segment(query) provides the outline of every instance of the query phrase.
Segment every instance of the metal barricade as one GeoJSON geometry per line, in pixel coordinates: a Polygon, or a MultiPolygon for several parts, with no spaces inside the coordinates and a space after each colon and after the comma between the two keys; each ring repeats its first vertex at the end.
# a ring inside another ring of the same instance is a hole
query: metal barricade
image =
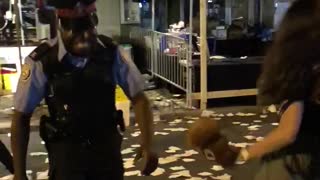
{"type": "Polygon", "coordinates": [[[144,40],[147,46],[147,50],[148,54],[147,63],[148,69],[153,75],[182,90],[186,93],[187,101],[187,106],[191,108],[192,86],[192,62],[189,49],[189,45],[188,40],[178,36],[170,34],[153,31],[148,30],[140,28],[133,28],[130,34],[131,38],[139,39],[144,40]]]}

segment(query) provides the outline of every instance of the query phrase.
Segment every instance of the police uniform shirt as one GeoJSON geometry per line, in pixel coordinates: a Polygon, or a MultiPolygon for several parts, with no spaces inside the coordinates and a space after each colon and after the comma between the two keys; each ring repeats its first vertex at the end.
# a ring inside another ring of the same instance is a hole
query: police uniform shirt
{"type": "MultiPolygon", "coordinates": [[[[40,61],[35,61],[30,57],[32,57],[32,53],[25,59],[25,63],[22,68],[22,72],[19,81],[17,90],[15,96],[14,103],[14,107],[16,111],[29,114],[32,113],[37,106],[45,96],[45,89],[47,81],[46,75],[44,74],[42,64],[40,61]]],[[[136,95],[144,90],[144,83],[143,78],[141,74],[133,62],[126,54],[124,50],[120,47],[118,47],[116,59],[113,68],[114,77],[114,81],[120,86],[131,101],[136,95]]],[[[58,43],[58,60],[60,61],[66,56],[71,56],[66,50],[62,41],[60,37],[47,42],[51,47],[57,43],[58,43]]],[[[83,58],[73,57],[68,58],[74,66],[82,68],[85,66],[88,60],[83,58]]]]}

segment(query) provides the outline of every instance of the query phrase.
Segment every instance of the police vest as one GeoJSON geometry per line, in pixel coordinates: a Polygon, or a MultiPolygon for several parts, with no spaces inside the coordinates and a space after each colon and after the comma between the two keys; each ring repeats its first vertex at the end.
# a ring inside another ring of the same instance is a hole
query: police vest
{"type": "Polygon", "coordinates": [[[59,61],[57,57],[58,51],[58,45],[48,49],[48,52],[40,60],[43,65],[43,70],[48,80],[45,97],[51,119],[60,123],[72,135],[92,138],[109,136],[110,132],[116,130],[117,124],[115,117],[116,112],[115,101],[115,84],[113,76],[113,65],[116,55],[116,45],[112,43],[111,39],[104,36],[99,36],[100,41],[103,41],[104,47],[100,44],[88,61],[84,68],[76,68],[65,58],[59,61]]]}

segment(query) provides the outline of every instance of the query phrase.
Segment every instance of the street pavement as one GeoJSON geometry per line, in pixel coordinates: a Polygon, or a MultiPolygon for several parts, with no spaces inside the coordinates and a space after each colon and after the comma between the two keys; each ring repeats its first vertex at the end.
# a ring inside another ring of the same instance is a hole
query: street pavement
{"type": "MultiPolygon", "coordinates": [[[[139,164],[135,165],[132,164],[132,159],[139,144],[139,129],[133,125],[128,128],[124,135],[122,150],[126,170],[125,179],[129,180],[142,179],[148,179],[163,180],[171,178],[182,179],[213,179],[252,180],[259,167],[259,161],[253,161],[241,165],[237,165],[230,169],[222,169],[217,165],[215,161],[209,161],[203,158],[200,154],[189,147],[186,142],[186,134],[188,129],[197,118],[198,114],[198,110],[188,110],[184,111],[180,109],[180,113],[174,113],[173,109],[164,104],[167,109],[157,107],[155,112],[155,146],[161,158],[159,168],[152,176],[146,177],[140,176],[139,169],[139,164]],[[161,112],[168,112],[169,109],[175,116],[161,116],[161,112]]],[[[212,116],[212,120],[219,122],[223,134],[227,136],[230,142],[237,146],[247,146],[261,139],[273,128],[277,126],[276,122],[277,118],[276,113],[262,113],[262,109],[255,107],[250,107],[238,106],[236,107],[231,107],[211,109],[212,116]]],[[[40,107],[36,111],[32,122],[33,126],[30,138],[27,167],[32,171],[31,175],[35,180],[43,171],[42,175],[46,175],[45,171],[49,168],[46,162],[47,155],[43,144],[38,134],[37,125],[39,116],[46,111],[45,107],[40,107]]],[[[10,136],[9,132],[10,122],[11,106],[5,107],[0,103],[1,108],[0,113],[0,138],[10,149],[10,136]]],[[[4,176],[9,175],[2,165],[0,165],[0,180],[5,178],[4,176]]],[[[161,104],[162,98],[158,98],[157,104],[161,104]]],[[[169,100],[164,98],[165,102],[169,100]]]]}

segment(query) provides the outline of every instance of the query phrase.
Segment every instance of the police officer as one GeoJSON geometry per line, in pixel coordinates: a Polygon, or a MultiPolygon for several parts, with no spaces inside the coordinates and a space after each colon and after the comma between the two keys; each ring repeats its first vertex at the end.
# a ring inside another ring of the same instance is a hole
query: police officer
{"type": "Polygon", "coordinates": [[[143,92],[144,84],[141,75],[131,59],[127,57],[122,49],[105,36],[97,35],[96,29],[97,17],[95,13],[95,0],[52,0],[49,4],[55,6],[59,27],[57,37],[39,46],[25,59],[15,98],[15,112],[12,125],[12,147],[14,158],[15,180],[26,180],[26,155],[29,137],[30,125],[30,119],[35,108],[44,97],[48,106],[50,117],[43,116],[41,120],[41,137],[45,140],[49,158],[49,176],[51,180],[122,180],[124,172],[120,150],[122,137],[117,127],[119,118],[115,107],[115,86],[119,84],[132,102],[137,121],[141,131],[141,151],[137,154],[142,155],[144,164],[142,173],[148,175],[156,169],[158,161],[157,155],[152,151],[153,121],[149,102],[143,92]]]}

